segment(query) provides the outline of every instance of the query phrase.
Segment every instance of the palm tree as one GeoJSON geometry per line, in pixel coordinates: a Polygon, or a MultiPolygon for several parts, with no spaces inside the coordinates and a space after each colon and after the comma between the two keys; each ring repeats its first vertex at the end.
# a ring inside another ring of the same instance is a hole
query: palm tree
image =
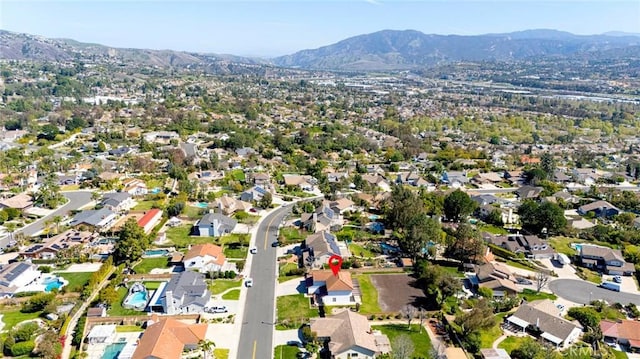
{"type": "Polygon", "coordinates": [[[215,344],[212,340],[204,339],[206,340],[201,340],[199,343],[199,349],[203,351],[204,354],[204,358],[207,359],[209,354],[211,354],[214,348],[215,348],[215,344]]]}

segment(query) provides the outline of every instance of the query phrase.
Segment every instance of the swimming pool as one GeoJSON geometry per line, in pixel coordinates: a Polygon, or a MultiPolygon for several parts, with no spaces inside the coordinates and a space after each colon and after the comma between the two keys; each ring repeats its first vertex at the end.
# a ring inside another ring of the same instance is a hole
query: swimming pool
{"type": "Polygon", "coordinates": [[[161,189],[159,188],[154,188],[148,192],[152,194],[157,194],[161,192],[161,189]]]}
{"type": "Polygon", "coordinates": [[[148,299],[147,293],[145,292],[134,292],[130,297],[125,300],[125,304],[135,307],[139,307],[145,305],[148,299]]]}
{"type": "Polygon", "coordinates": [[[126,343],[114,343],[107,346],[106,346],[105,350],[101,358],[102,359],[117,359],[119,354],[122,350],[125,347],[126,343]]]}
{"type": "Polygon", "coordinates": [[[199,202],[194,205],[197,207],[202,208],[206,208],[208,207],[208,203],[204,202],[199,202]]]}
{"type": "Polygon", "coordinates": [[[150,257],[153,256],[166,256],[169,252],[168,250],[164,249],[155,249],[151,250],[148,250],[144,252],[144,256],[150,257]]]}
{"type": "Polygon", "coordinates": [[[54,278],[48,278],[43,280],[42,284],[45,285],[45,292],[49,292],[55,289],[59,289],[60,288],[65,284],[56,277],[52,277],[54,278]]]}

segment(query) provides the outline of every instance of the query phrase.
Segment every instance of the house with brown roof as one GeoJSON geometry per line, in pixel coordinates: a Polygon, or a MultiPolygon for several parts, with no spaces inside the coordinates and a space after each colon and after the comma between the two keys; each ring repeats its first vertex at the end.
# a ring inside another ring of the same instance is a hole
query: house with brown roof
{"type": "Polygon", "coordinates": [[[225,194],[221,197],[216,199],[215,204],[217,208],[219,208],[222,214],[229,216],[236,212],[249,211],[253,207],[251,203],[236,199],[225,194]]]}
{"type": "Polygon", "coordinates": [[[579,256],[581,265],[585,267],[594,269],[612,275],[633,275],[635,272],[634,264],[626,262],[620,250],[601,246],[583,244],[580,248],[579,256]]]}
{"type": "Polygon", "coordinates": [[[469,278],[474,285],[474,286],[492,289],[494,297],[500,297],[514,295],[521,291],[515,284],[517,280],[510,270],[506,266],[496,262],[491,262],[476,266],[476,276],[469,278]]]}
{"type": "Polygon", "coordinates": [[[335,276],[331,270],[314,270],[306,280],[307,291],[307,295],[315,297],[316,303],[322,303],[327,306],[336,305],[354,305],[360,301],[360,296],[354,296],[354,283],[349,272],[344,271],[340,271],[335,276]]]}
{"type": "Polygon", "coordinates": [[[36,259],[53,259],[57,257],[59,253],[75,246],[91,243],[98,238],[98,234],[90,231],[79,231],[70,229],[49,239],[42,243],[35,243],[20,251],[21,255],[27,258],[36,259]]]}
{"type": "Polygon", "coordinates": [[[14,196],[4,200],[0,201],[0,208],[10,208],[17,209],[21,211],[28,209],[33,206],[33,200],[31,196],[25,193],[21,193],[14,196]]]}
{"type": "Polygon", "coordinates": [[[218,271],[235,270],[235,265],[228,263],[221,247],[210,243],[205,243],[192,246],[185,255],[183,259],[183,263],[186,270],[197,271],[204,273],[214,271],[218,271]]]}
{"type": "Polygon", "coordinates": [[[334,315],[323,318],[315,318],[311,320],[311,331],[315,333],[320,341],[326,343],[326,347],[330,352],[328,357],[339,359],[354,358],[376,358],[378,355],[389,352],[389,339],[385,336],[372,330],[366,317],[347,309],[334,315]]]}
{"type": "Polygon", "coordinates": [[[633,351],[640,351],[640,322],[633,320],[622,320],[616,321],[602,320],[600,323],[600,328],[605,342],[610,343],[616,343],[627,346],[633,351]]]}
{"type": "Polygon", "coordinates": [[[317,269],[322,267],[332,255],[338,255],[345,259],[351,256],[346,245],[339,242],[336,236],[327,231],[321,231],[308,236],[304,241],[303,246],[303,261],[305,266],[311,267],[317,269]]]}
{"type": "Polygon", "coordinates": [[[123,188],[122,191],[130,194],[133,196],[143,196],[148,193],[148,189],[144,181],[136,178],[129,178],[122,181],[123,188]]]}
{"type": "MultiPolygon", "coordinates": [[[[163,318],[147,327],[141,338],[131,359],[181,359],[184,351],[194,351],[198,349],[198,345],[205,337],[208,326],[207,324],[187,324],[176,319],[170,318],[163,318]]],[[[157,315],[153,319],[157,320],[157,315]]]]}
{"type": "Polygon", "coordinates": [[[298,187],[304,191],[313,191],[315,188],[315,184],[317,184],[317,180],[311,176],[305,175],[284,174],[283,177],[285,186],[298,187]]]}
{"type": "MultiPolygon", "coordinates": [[[[533,302],[521,305],[513,314],[506,319],[507,323],[515,330],[525,333],[529,332],[554,345],[559,348],[565,348],[577,341],[582,333],[582,327],[559,316],[556,312],[550,313],[544,309],[550,305],[540,305],[539,301],[533,301],[533,302]]],[[[550,300],[541,300],[545,302],[550,300]]]]}

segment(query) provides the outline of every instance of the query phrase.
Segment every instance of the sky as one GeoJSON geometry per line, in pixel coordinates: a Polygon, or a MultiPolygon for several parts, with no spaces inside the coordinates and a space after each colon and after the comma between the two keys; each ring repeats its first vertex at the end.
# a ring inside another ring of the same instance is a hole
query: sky
{"type": "Polygon", "coordinates": [[[301,50],[325,46],[352,36],[388,29],[400,30],[411,29],[430,34],[447,34],[472,35],[546,28],[567,31],[577,34],[596,34],[611,31],[640,33],[640,0],[565,0],[559,1],[537,0],[332,0],[147,0],[0,0],[0,29],[58,38],[65,38],[117,47],[161,49],[268,57],[288,54],[301,50]]]}

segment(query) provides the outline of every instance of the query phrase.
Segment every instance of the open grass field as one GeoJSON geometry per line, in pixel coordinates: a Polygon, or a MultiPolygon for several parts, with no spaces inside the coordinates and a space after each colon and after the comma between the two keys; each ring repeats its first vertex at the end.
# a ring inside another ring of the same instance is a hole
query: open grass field
{"type": "Polygon", "coordinates": [[[57,275],[69,281],[67,289],[70,292],[81,292],[88,282],[93,272],[77,272],[73,273],[65,272],[63,273],[54,273],[57,275]]]}
{"type": "Polygon", "coordinates": [[[431,358],[431,343],[428,335],[425,333],[426,329],[423,329],[421,334],[419,324],[413,324],[409,329],[406,324],[388,324],[390,325],[372,326],[372,329],[380,330],[383,334],[387,335],[393,346],[394,339],[401,335],[407,334],[414,344],[414,351],[411,357],[418,358],[431,358]]]}
{"type": "Polygon", "coordinates": [[[150,273],[152,269],[159,268],[168,268],[168,257],[151,257],[149,258],[144,258],[132,269],[138,274],[146,274],[150,273]]]}

